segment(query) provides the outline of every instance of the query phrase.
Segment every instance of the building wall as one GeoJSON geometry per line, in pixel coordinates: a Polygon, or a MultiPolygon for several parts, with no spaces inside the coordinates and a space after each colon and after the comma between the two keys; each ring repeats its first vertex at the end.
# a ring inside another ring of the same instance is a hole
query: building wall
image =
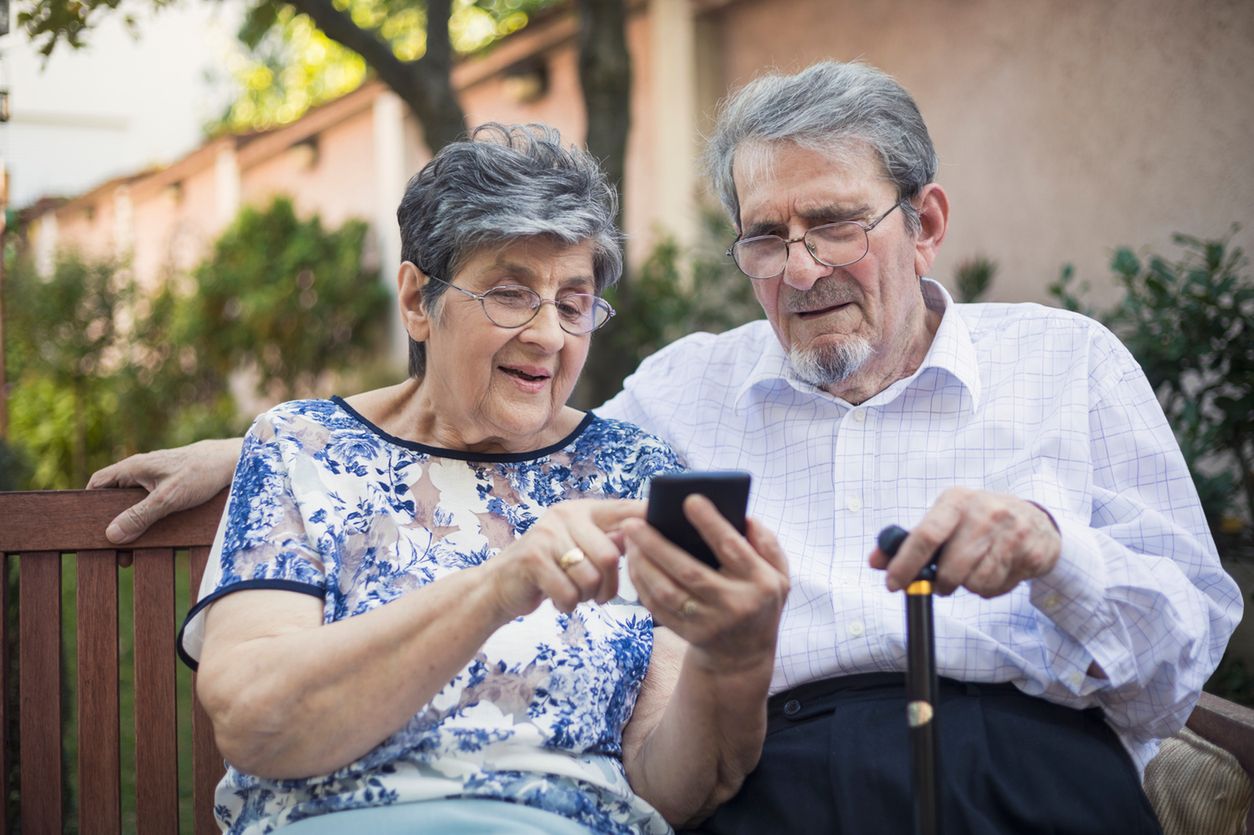
{"type": "Polygon", "coordinates": [[[374,156],[372,111],[368,105],[319,133],[314,139],[287,147],[252,163],[248,163],[248,149],[241,150],[241,201],[247,205],[266,206],[278,195],[290,196],[299,214],[306,216],[317,213],[328,227],[337,227],[350,218],[371,218],[377,198],[372,172],[374,156]]]}
{"type": "Polygon", "coordinates": [[[1236,240],[1249,251],[1254,245],[1254,5],[1246,0],[1106,0],[1100,3],[1083,0],[879,0],[873,3],[823,0],[772,0],[731,3],[704,16],[704,27],[715,44],[704,70],[730,85],[740,85],[770,66],[793,71],[819,59],[863,59],[893,74],[913,93],[928,123],[942,163],[938,178],[951,197],[951,227],[935,273],[947,280],[961,259],[980,253],[994,258],[1001,268],[991,296],[1000,300],[1042,299],[1063,262],[1073,262],[1105,300],[1115,295],[1106,265],[1116,245],[1169,249],[1173,232],[1219,237],[1236,221],[1245,227],[1236,240]]]}
{"type": "Polygon", "coordinates": [[[212,149],[204,149],[192,163],[173,167],[160,175],[136,181],[128,189],[125,199],[129,200],[133,221],[129,230],[112,229],[114,240],[124,247],[126,232],[131,234],[132,262],[136,277],[142,284],[153,286],[173,272],[190,270],[201,260],[225,225],[218,211],[218,190],[212,149]]]}

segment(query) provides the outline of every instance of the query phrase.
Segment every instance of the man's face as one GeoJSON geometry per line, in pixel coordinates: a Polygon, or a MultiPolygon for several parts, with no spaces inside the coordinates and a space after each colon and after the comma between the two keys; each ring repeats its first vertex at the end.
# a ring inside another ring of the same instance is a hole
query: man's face
{"type": "MultiPolygon", "coordinates": [[[[801,242],[791,244],[785,270],[779,277],[753,281],[754,292],[799,377],[838,395],[854,391],[869,396],[890,384],[903,362],[930,334],[925,332],[923,306],[918,280],[916,243],[899,208],[869,232],[869,249],[861,261],[842,267],[827,267],[814,260],[801,242]]],[[[896,189],[882,174],[880,164],[868,148],[854,146],[841,162],[786,141],[737,154],[733,172],[739,200],[742,237],[770,234],[793,240],[818,225],[848,220],[870,222],[895,205],[896,189]]]]}

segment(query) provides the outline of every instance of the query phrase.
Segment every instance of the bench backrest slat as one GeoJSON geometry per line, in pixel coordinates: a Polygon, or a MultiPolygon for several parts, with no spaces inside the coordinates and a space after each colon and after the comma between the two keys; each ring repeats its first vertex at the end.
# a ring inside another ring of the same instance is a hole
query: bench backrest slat
{"type": "Polygon", "coordinates": [[[79,551],[77,562],[77,628],[79,711],[78,715],[79,831],[85,835],[118,832],[121,828],[118,645],[118,569],[116,552],[109,550],[79,551]]]}
{"type": "MultiPolygon", "coordinates": [[[[223,772],[223,762],[215,744],[211,722],[198,698],[193,705],[192,725],[193,743],[193,810],[196,835],[211,835],[218,832],[219,828],[213,814],[214,789],[223,772]]],[[[210,547],[194,547],[189,550],[190,566],[188,609],[196,601],[200,584],[210,551],[210,547]]],[[[193,691],[196,678],[193,674],[193,691]]]]}
{"type": "Polygon", "coordinates": [[[136,818],[138,835],[170,833],[178,830],[178,784],[177,725],[175,694],[174,555],[171,549],[144,549],[134,552],[134,577],[136,786],[136,818]]]}
{"type": "Polygon", "coordinates": [[[23,833],[56,835],[62,831],[61,722],[62,705],[60,647],[61,619],[61,556],[55,552],[24,553],[19,562],[19,622],[20,754],[23,833]]]}

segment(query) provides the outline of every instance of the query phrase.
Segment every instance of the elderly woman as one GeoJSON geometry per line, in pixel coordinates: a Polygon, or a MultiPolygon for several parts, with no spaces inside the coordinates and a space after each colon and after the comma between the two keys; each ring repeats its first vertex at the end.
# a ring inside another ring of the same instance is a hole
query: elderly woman
{"type": "Polygon", "coordinates": [[[398,212],[404,257],[398,276],[399,303],[410,340],[410,378],[398,385],[342,400],[286,402],[258,418],[246,438],[210,569],[179,641],[229,766],[214,803],[219,820],[231,832],[263,832],[290,825],[293,832],[661,832],[704,815],[738,786],[760,751],[777,624],[787,586],[783,556],[771,535],[753,525],[743,539],[704,501],[689,499],[687,513],[718,550],[723,569],[715,573],[672,546],[642,522],[641,493],[650,477],[678,466],[667,446],[637,429],[565,405],[588,353],[590,335],[614,314],[601,295],[622,271],[613,195],[593,161],[545,128],[489,125],[441,151],[409,184],[398,212]],[[627,548],[630,582],[619,576],[623,547],[627,548]]]}

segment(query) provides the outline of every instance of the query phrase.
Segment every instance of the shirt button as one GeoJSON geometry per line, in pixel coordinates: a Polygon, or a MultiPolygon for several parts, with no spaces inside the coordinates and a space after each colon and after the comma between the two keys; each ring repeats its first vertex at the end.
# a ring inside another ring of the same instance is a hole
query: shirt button
{"type": "Polygon", "coordinates": [[[794,716],[801,711],[801,705],[799,701],[795,699],[790,699],[785,704],[783,709],[786,716],[794,716]]]}
{"type": "Polygon", "coordinates": [[[853,418],[856,423],[864,423],[866,419],[866,414],[865,410],[855,410],[852,414],[853,418]]]}
{"type": "Polygon", "coordinates": [[[856,638],[862,636],[865,630],[863,623],[860,621],[853,621],[848,625],[847,630],[849,635],[856,638]]]}
{"type": "Polygon", "coordinates": [[[856,496],[852,496],[847,499],[846,508],[852,512],[857,512],[861,510],[863,506],[861,499],[856,496]]]}
{"type": "Polygon", "coordinates": [[[1078,689],[1081,687],[1084,681],[1084,676],[1079,673],[1074,673],[1069,676],[1069,682],[1073,688],[1078,689]]]}
{"type": "Polygon", "coordinates": [[[1043,598],[1042,604],[1045,609],[1050,612],[1056,611],[1060,606],[1062,601],[1058,594],[1054,593],[1050,593],[1043,598]]]}

